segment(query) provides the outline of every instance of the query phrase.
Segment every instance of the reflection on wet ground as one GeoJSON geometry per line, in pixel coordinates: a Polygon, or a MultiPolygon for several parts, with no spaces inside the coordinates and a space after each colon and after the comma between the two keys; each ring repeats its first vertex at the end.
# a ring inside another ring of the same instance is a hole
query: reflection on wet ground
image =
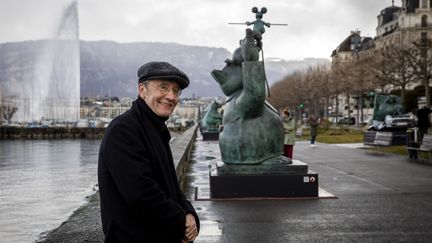
{"type": "Polygon", "coordinates": [[[217,216],[210,209],[213,203],[210,201],[198,201],[194,200],[196,197],[196,191],[197,189],[209,192],[209,167],[211,163],[220,160],[220,154],[218,141],[203,141],[201,135],[198,134],[194,147],[189,169],[186,173],[187,187],[185,190],[187,197],[192,201],[197,212],[200,217],[201,225],[200,234],[198,238],[195,242],[197,243],[202,242],[219,242],[222,232],[222,228],[217,216]]]}
{"type": "Polygon", "coordinates": [[[320,186],[339,196],[337,200],[305,200],[301,199],[291,200],[196,200],[196,191],[203,192],[209,188],[209,165],[221,159],[217,141],[203,141],[198,134],[190,167],[186,173],[187,183],[186,193],[196,209],[201,221],[201,231],[195,243],[233,242],[238,243],[263,242],[372,242],[430,242],[431,236],[430,230],[432,222],[431,205],[431,167],[413,163],[403,156],[387,154],[383,156],[376,156],[359,149],[323,144],[311,148],[307,142],[296,141],[294,158],[307,163],[310,170],[320,173],[320,186]]]}

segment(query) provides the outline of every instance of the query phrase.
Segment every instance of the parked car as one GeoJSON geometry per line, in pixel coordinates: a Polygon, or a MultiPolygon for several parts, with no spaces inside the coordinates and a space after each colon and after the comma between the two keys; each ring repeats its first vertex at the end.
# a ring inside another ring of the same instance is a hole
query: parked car
{"type": "Polygon", "coordinates": [[[393,116],[387,115],[385,118],[384,122],[386,127],[389,128],[406,128],[415,127],[417,123],[417,120],[415,116],[411,113],[405,113],[407,114],[393,116]]]}
{"type": "Polygon", "coordinates": [[[349,117],[345,117],[341,118],[338,122],[338,124],[345,124],[354,125],[355,123],[355,119],[354,117],[350,117],[350,119],[347,118],[349,117]]]}

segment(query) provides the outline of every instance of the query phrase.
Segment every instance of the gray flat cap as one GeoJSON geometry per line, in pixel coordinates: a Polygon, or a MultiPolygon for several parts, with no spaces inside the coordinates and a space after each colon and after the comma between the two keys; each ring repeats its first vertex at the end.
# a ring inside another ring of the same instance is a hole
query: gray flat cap
{"type": "Polygon", "coordinates": [[[189,79],[186,74],[174,66],[167,62],[150,62],[143,65],[138,69],[137,74],[139,79],[139,83],[150,80],[168,80],[173,81],[179,84],[180,88],[183,89],[187,87],[190,83],[189,79]]]}

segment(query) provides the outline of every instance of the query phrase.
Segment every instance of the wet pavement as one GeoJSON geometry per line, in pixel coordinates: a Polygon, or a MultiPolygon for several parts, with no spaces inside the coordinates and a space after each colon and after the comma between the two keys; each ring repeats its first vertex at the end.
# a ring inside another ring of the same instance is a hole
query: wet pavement
{"type": "MultiPolygon", "coordinates": [[[[205,192],[208,199],[209,165],[220,158],[218,144],[214,141],[202,141],[199,134],[196,140],[189,168],[185,173],[187,197],[191,200],[201,219],[201,231],[195,243],[213,242],[228,243],[273,242],[432,242],[432,163],[420,163],[414,162],[403,156],[371,151],[367,152],[359,146],[348,146],[321,144],[311,148],[307,142],[297,142],[294,148],[294,158],[309,164],[309,169],[319,173],[320,187],[337,197],[337,199],[278,199],[246,200],[220,200],[214,201],[206,199],[205,192]]],[[[102,242],[101,235],[98,202],[97,197],[93,197],[89,204],[80,210],[58,229],[48,236],[47,242],[102,242]]]]}
{"type": "Polygon", "coordinates": [[[403,156],[388,154],[380,152],[367,152],[359,146],[350,146],[321,144],[311,148],[307,142],[297,142],[294,148],[294,159],[309,163],[309,169],[319,173],[321,188],[336,196],[337,199],[312,199],[230,200],[205,200],[208,196],[209,172],[208,166],[220,157],[217,141],[202,141],[199,135],[196,141],[190,168],[186,173],[187,183],[186,195],[192,199],[195,207],[200,215],[202,227],[197,242],[308,242],[432,242],[432,164],[416,163],[403,156]]]}

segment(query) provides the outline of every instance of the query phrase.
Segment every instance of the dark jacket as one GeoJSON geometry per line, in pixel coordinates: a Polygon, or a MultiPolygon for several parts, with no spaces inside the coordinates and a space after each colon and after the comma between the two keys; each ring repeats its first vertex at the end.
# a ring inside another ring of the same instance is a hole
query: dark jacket
{"type": "Polygon", "coordinates": [[[142,99],[138,98],[132,105],[131,109],[113,120],[105,132],[99,152],[98,177],[101,205],[102,224],[106,242],[180,242],[185,233],[185,214],[190,213],[194,214],[198,227],[200,222],[191,203],[187,201],[179,186],[169,145],[170,135],[165,123],[165,119],[156,116],[142,99]]]}
{"type": "Polygon", "coordinates": [[[308,122],[310,126],[310,136],[312,137],[316,137],[318,133],[318,129],[319,121],[318,123],[317,119],[314,118],[310,118],[309,117],[308,122]]]}
{"type": "Polygon", "coordinates": [[[426,130],[430,127],[429,116],[430,112],[431,114],[431,110],[425,106],[417,111],[418,125],[419,129],[422,130],[426,130]]]}

